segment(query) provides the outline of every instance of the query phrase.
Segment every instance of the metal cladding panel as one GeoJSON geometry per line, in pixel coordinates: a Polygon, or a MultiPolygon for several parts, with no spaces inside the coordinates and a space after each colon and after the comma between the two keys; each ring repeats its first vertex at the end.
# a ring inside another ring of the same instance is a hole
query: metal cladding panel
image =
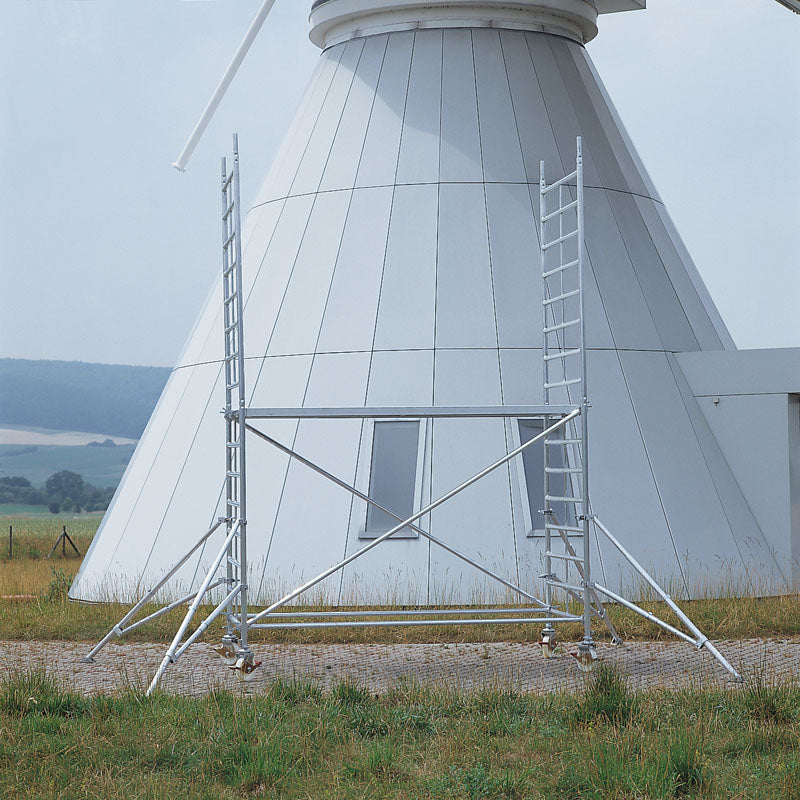
{"type": "Polygon", "coordinates": [[[699,346],[690,324],[642,218],[634,197],[628,194],[608,192],[607,196],[631,261],[635,266],[636,274],[649,310],[664,348],[669,351],[696,350],[699,346]]]}
{"type": "Polygon", "coordinates": [[[542,314],[541,271],[537,230],[528,185],[486,184],[485,189],[486,212],[488,219],[490,256],[498,342],[500,347],[529,347],[542,338],[542,314]]]}
{"type": "Polygon", "coordinates": [[[434,353],[431,349],[424,351],[399,351],[377,352],[373,354],[370,369],[367,397],[367,404],[375,406],[413,405],[426,406],[433,404],[433,393],[434,353]]]}
{"type": "Polygon", "coordinates": [[[316,348],[320,352],[366,351],[371,349],[373,344],[383,261],[385,256],[393,192],[391,186],[356,190],[353,195],[325,306],[320,335],[316,348]]]}
{"type": "MultiPolygon", "coordinates": [[[[719,496],[738,549],[744,562],[751,565],[750,577],[753,591],[758,594],[765,594],[790,587],[790,569],[781,569],[781,562],[787,564],[785,551],[777,558],[782,542],[786,544],[786,537],[781,534],[789,529],[788,517],[784,519],[782,526],[761,527],[759,523],[701,409],[672,354],[668,354],[667,358],[681,393],[695,433],[701,446],[709,471],[719,496]]],[[[778,454],[786,451],[786,445],[778,445],[773,451],[773,460],[778,461],[778,454]]],[[[783,442],[788,440],[784,425],[779,425],[784,431],[783,442]]],[[[784,402],[777,407],[785,413],[785,397],[784,402]]],[[[783,503],[788,513],[788,496],[783,503]]],[[[773,444],[780,441],[779,437],[773,437],[773,444]]],[[[739,430],[747,430],[746,425],[739,430]]],[[[789,470],[781,469],[785,474],[789,470]]]]}
{"type": "Polygon", "coordinates": [[[750,550],[756,550],[752,580],[754,589],[777,590],[791,589],[793,563],[790,532],[791,528],[791,500],[787,466],[790,457],[787,412],[788,408],[787,397],[780,395],[738,395],[718,398],[700,397],[697,402],[721,452],[723,462],[733,472],[736,487],[740,489],[759,524],[759,536],[753,541],[745,538],[744,545],[750,550]],[[782,576],[776,575],[776,565],[787,574],[782,576]]]}
{"type": "MultiPolygon", "coordinates": [[[[248,545],[249,559],[254,575],[251,585],[252,597],[257,601],[267,602],[271,596],[264,591],[264,572],[274,531],[274,523],[285,485],[290,459],[270,444],[248,433],[247,439],[248,479],[248,545]]],[[[313,358],[308,356],[264,358],[250,402],[253,407],[277,406],[296,407],[301,405],[306,392],[313,358]]],[[[296,420],[252,420],[251,425],[288,446],[295,444],[298,426],[296,420]]]]}
{"type": "MultiPolygon", "coordinates": [[[[643,565],[667,584],[683,588],[682,567],[658,491],[651,461],[649,457],[618,356],[615,351],[591,351],[588,360],[588,383],[592,406],[590,410],[590,472],[589,481],[592,511],[622,541],[643,565]]],[[[603,576],[610,587],[621,586],[638,595],[641,582],[611,544],[603,541],[601,560],[603,576]]]]}
{"type": "Polygon", "coordinates": [[[322,319],[352,197],[352,191],[317,194],[304,237],[281,303],[268,351],[270,355],[312,353],[316,351],[322,319]]]}
{"type": "MultiPolygon", "coordinates": [[[[294,460],[288,468],[265,568],[262,594],[271,595],[314,576],[343,557],[352,504],[350,494],[294,460]]],[[[360,420],[302,420],[293,446],[299,453],[350,484],[355,480],[361,425],[360,420]]],[[[315,356],[304,404],[308,406],[329,405],[358,405],[364,402],[369,364],[369,353],[319,355],[315,356]]],[[[311,595],[333,603],[338,596],[340,577],[336,575],[326,581],[311,595]]]]}
{"type": "Polygon", "coordinates": [[[434,345],[436,294],[438,188],[435,184],[419,186],[399,186],[395,189],[386,255],[383,265],[374,350],[402,349],[432,349],[434,345]]]}
{"type": "Polygon", "coordinates": [[[725,351],[689,353],[677,353],[676,358],[695,395],[773,394],[800,394],[800,347],[794,348],[757,349],[736,351],[725,351]]]}
{"type": "Polygon", "coordinates": [[[481,150],[483,163],[484,181],[527,182],[517,125],[508,124],[515,119],[509,84],[498,31],[490,31],[488,35],[473,37],[473,46],[479,117],[481,150]],[[505,124],[497,125],[496,120],[504,120],[505,124]]]}
{"type": "Polygon", "coordinates": [[[494,297],[488,243],[485,199],[483,185],[441,185],[439,197],[439,225],[436,279],[436,347],[497,347],[497,328],[494,307],[494,297]]]}
{"type": "Polygon", "coordinates": [[[586,248],[591,268],[599,287],[600,294],[611,329],[615,346],[621,348],[662,350],[661,342],[652,319],[634,268],[625,248],[625,243],[611,211],[607,195],[604,191],[587,189],[585,193],[586,217],[586,248]]]}
{"type": "MultiPolygon", "coordinates": [[[[500,36],[513,106],[515,124],[519,137],[528,182],[539,187],[540,161],[545,161],[547,181],[552,182],[567,173],[558,149],[530,50],[524,35],[509,31],[501,31],[500,36]]],[[[566,163],[574,160],[571,156],[566,163]]]]}
{"type": "MultiPolygon", "coordinates": [[[[258,290],[251,293],[248,299],[245,321],[245,353],[260,356],[265,355],[275,327],[275,321],[306,231],[314,203],[314,196],[287,199],[268,247],[259,264],[259,272],[262,277],[258,284],[258,290]]],[[[243,270],[251,271],[253,265],[252,261],[243,259],[243,270]]]]}
{"type": "Polygon", "coordinates": [[[365,39],[364,47],[341,117],[320,185],[320,191],[326,191],[347,188],[352,188],[355,184],[368,127],[376,95],[376,90],[387,46],[388,36],[376,36],[365,39]]]}
{"type": "Polygon", "coordinates": [[[319,68],[301,105],[280,150],[256,196],[255,206],[277,199],[285,197],[289,194],[301,161],[307,149],[309,141],[338,69],[346,46],[342,45],[327,50],[322,54],[319,68]]]}
{"type": "Polygon", "coordinates": [[[344,108],[352,86],[365,43],[365,39],[354,39],[343,45],[344,49],[339,64],[300,162],[289,193],[293,195],[315,192],[319,190],[321,180],[330,156],[334,140],[343,118],[344,108]]]}
{"type": "Polygon", "coordinates": [[[788,398],[789,466],[790,516],[790,529],[789,533],[790,541],[792,578],[793,588],[796,592],[800,582],[800,396],[795,395],[788,398]]]}
{"type": "Polygon", "coordinates": [[[507,405],[540,404],[544,402],[543,398],[542,375],[543,369],[541,349],[527,349],[516,348],[499,350],[502,394],[502,402],[507,405]]]}
{"type": "Polygon", "coordinates": [[[686,590],[692,596],[714,591],[725,585],[740,585],[747,569],[738,554],[736,544],[679,390],[664,353],[620,352],[621,362],[636,413],[641,434],[648,452],[656,482],[687,585],[686,590]]]}
{"type": "MultiPolygon", "coordinates": [[[[575,158],[575,145],[576,137],[582,135],[583,131],[567,92],[559,69],[554,57],[554,50],[561,46],[561,40],[553,42],[554,37],[536,33],[525,33],[526,38],[546,108],[548,117],[564,168],[560,175],[572,171],[575,158]]],[[[594,162],[592,150],[589,142],[584,143],[584,178],[586,187],[603,186],[598,170],[594,162]]]]}
{"type": "MultiPolygon", "coordinates": [[[[431,513],[431,532],[463,553],[516,580],[516,556],[511,504],[509,466],[504,465],[431,513]]],[[[505,454],[507,450],[505,427],[502,420],[493,419],[439,420],[433,423],[432,497],[437,498],[505,454]]],[[[436,351],[434,402],[438,404],[495,404],[501,401],[497,350],[436,351]]],[[[498,587],[461,560],[434,546],[431,550],[431,602],[492,600],[498,595],[498,587]]]]}
{"type": "Polygon", "coordinates": [[[369,123],[363,144],[356,182],[357,187],[386,186],[394,184],[399,154],[414,38],[414,33],[407,33],[388,38],[379,79],[375,90],[369,123]]]}
{"type": "MultiPolygon", "coordinates": [[[[511,506],[509,466],[504,465],[431,513],[431,533],[462,552],[511,580],[517,580],[517,557],[511,506]]],[[[433,428],[432,494],[436,499],[506,453],[505,428],[502,420],[435,420],[433,428]]],[[[430,555],[430,598],[433,603],[493,601],[505,593],[502,588],[459,559],[434,545],[430,555]]]]}
{"type": "Polygon", "coordinates": [[[443,39],[442,31],[431,30],[427,31],[417,31],[414,35],[413,55],[407,88],[407,101],[404,109],[402,138],[397,168],[396,180],[397,184],[420,183],[436,183],[439,179],[442,90],[442,61],[443,39]]]}
{"type": "Polygon", "coordinates": [[[443,33],[440,163],[439,180],[443,182],[479,182],[483,180],[481,145],[478,121],[478,112],[474,62],[472,50],[472,32],[467,29],[448,29],[443,33]]]}

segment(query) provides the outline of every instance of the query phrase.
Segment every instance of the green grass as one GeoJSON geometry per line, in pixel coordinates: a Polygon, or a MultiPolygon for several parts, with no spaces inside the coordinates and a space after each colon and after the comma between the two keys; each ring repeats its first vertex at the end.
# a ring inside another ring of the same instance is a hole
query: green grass
{"type": "Polygon", "coordinates": [[[0,474],[11,476],[22,476],[27,478],[36,486],[43,486],[48,477],[58,471],[68,470],[81,474],[86,481],[98,487],[117,486],[134,451],[134,445],[121,445],[114,447],[102,447],[55,445],[38,446],[18,445],[0,445],[0,474]]]}
{"type": "Polygon", "coordinates": [[[800,688],[783,687],[786,712],[776,717],[760,702],[761,688],[710,692],[631,692],[617,675],[599,674],[581,694],[538,696],[494,691],[462,693],[401,684],[380,698],[347,683],[326,694],[311,683],[275,682],[263,696],[249,698],[218,692],[200,700],[159,694],[148,700],[134,692],[88,698],[66,692],[40,671],[9,676],[0,686],[0,796],[27,798],[220,798],[464,798],[662,799],[683,798],[756,800],[800,798],[800,688]],[[624,718],[608,708],[628,707],[624,718]]]}

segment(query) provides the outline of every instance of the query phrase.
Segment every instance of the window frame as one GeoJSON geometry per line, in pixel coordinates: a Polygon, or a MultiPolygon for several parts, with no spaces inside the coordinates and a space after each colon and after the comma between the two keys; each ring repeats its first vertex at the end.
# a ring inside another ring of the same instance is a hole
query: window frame
{"type": "MultiPolygon", "coordinates": [[[[428,418],[418,418],[399,417],[395,418],[372,419],[367,420],[365,439],[362,452],[367,456],[359,488],[365,495],[370,496],[370,488],[373,471],[373,454],[375,431],[376,425],[383,423],[412,422],[418,423],[417,455],[415,466],[414,492],[412,510],[416,513],[422,506],[425,458],[425,447],[429,422],[428,418]]],[[[358,539],[368,541],[373,540],[384,534],[387,530],[381,531],[368,530],[367,525],[370,503],[363,502],[365,507],[360,517],[358,527],[358,539]]],[[[410,528],[406,528],[392,535],[389,539],[404,540],[420,539],[420,534],[410,528]]],[[[419,525],[419,519],[415,524],[419,525]]]]}
{"type": "MultiPolygon", "coordinates": [[[[524,453],[516,459],[517,474],[520,487],[520,498],[522,505],[523,519],[527,538],[534,539],[544,539],[546,535],[544,524],[544,515],[537,512],[540,510],[530,508],[530,495],[528,491],[528,485],[524,462],[524,453]],[[542,527],[535,527],[534,522],[536,518],[541,519],[542,527]]],[[[544,417],[520,417],[515,419],[511,427],[513,445],[515,449],[523,444],[520,432],[521,423],[533,423],[539,426],[539,434],[544,430],[544,417]]],[[[541,442],[542,474],[544,469],[544,456],[543,449],[545,445],[541,442]]],[[[581,538],[582,534],[567,532],[569,538],[581,538]]],[[[537,448],[538,444],[531,447],[537,448]]]]}

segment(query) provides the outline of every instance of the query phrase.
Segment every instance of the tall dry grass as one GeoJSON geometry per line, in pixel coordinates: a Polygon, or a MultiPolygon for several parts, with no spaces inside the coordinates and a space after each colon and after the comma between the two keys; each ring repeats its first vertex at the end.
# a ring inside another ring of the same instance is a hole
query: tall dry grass
{"type": "MultiPolygon", "coordinates": [[[[35,598],[31,601],[0,599],[0,639],[95,640],[101,638],[127,612],[127,606],[115,604],[86,605],[67,601],[66,591],[79,566],[80,558],[62,557],[60,547],[51,560],[45,558],[61,530],[62,520],[45,518],[0,520],[0,526],[14,525],[15,555],[10,561],[0,535],[0,596],[25,595],[35,598]]],[[[785,595],[763,598],[740,596],[701,599],[682,603],[683,608],[707,636],[716,639],[800,636],[800,595],[785,595]]],[[[494,626],[440,626],[436,627],[287,630],[254,632],[254,640],[265,642],[375,643],[537,641],[540,626],[509,624],[494,626]]],[[[623,607],[609,606],[609,613],[620,634],[627,640],[669,640],[672,635],[623,607]]],[[[180,609],[136,630],[129,636],[137,641],[163,641],[171,639],[184,612],[180,609]]],[[[85,553],[99,524],[99,517],[83,517],[66,521],[68,531],[81,552],[85,553]]],[[[643,607],[674,624],[678,623],[664,603],[649,600],[642,602],[643,607]]],[[[579,625],[563,624],[558,627],[561,640],[577,640],[583,635],[579,625]]],[[[610,637],[601,623],[595,623],[595,635],[601,642],[610,637]]],[[[220,622],[212,626],[206,636],[209,641],[219,637],[220,622]]],[[[329,607],[309,605],[305,610],[329,610],[329,607]]],[[[198,620],[211,609],[201,607],[198,620]]]]}

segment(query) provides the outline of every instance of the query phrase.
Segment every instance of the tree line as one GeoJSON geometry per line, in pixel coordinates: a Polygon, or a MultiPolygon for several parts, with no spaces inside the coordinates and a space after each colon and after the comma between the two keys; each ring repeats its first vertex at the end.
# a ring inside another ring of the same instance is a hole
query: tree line
{"type": "Polygon", "coordinates": [[[68,431],[86,431],[139,439],[170,374],[169,368],[97,364],[92,363],[15,359],[0,359],[0,425],[29,426],[68,431]]]}
{"type": "Polygon", "coordinates": [[[51,513],[90,511],[103,511],[107,509],[115,492],[115,487],[96,487],[86,481],[80,474],[67,470],[62,470],[53,474],[47,479],[43,488],[34,487],[28,479],[22,476],[0,477],[0,504],[17,504],[39,506],[47,506],[51,513]]]}

